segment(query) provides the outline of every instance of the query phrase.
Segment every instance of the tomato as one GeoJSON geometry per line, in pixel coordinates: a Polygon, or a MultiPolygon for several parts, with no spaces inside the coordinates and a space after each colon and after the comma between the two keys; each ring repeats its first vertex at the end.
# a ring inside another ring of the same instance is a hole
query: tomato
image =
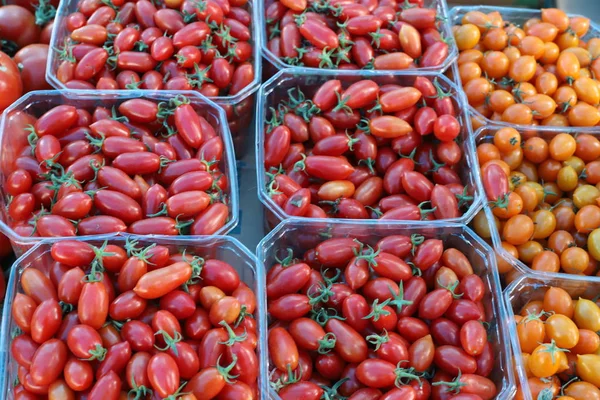
{"type": "Polygon", "coordinates": [[[532,374],[540,378],[552,376],[557,372],[560,365],[561,355],[564,357],[564,353],[559,350],[554,341],[550,344],[542,344],[536,347],[532,353],[528,361],[528,366],[531,370],[532,374]]]}
{"type": "Polygon", "coordinates": [[[365,359],[367,351],[366,343],[362,337],[351,327],[342,321],[331,319],[325,324],[325,329],[328,333],[332,333],[336,338],[335,350],[346,362],[359,362],[365,359]]]}
{"type": "Polygon", "coordinates": [[[91,365],[87,362],[79,360],[71,356],[66,362],[63,373],[65,381],[71,390],[80,391],[84,391],[91,387],[93,380],[93,371],[91,365]]]}
{"type": "Polygon", "coordinates": [[[39,304],[36,308],[31,317],[30,330],[31,336],[34,341],[41,344],[53,337],[60,327],[62,313],[60,306],[56,300],[52,299],[48,299],[39,304]]]}
{"type": "Polygon", "coordinates": [[[48,54],[48,46],[41,44],[32,44],[24,47],[15,54],[14,59],[15,63],[21,68],[21,78],[23,82],[23,89],[25,93],[33,90],[42,90],[51,89],[50,85],[46,81],[44,72],[48,54]]]}
{"type": "Polygon", "coordinates": [[[377,388],[382,388],[392,386],[396,379],[395,371],[396,367],[395,365],[386,361],[375,359],[367,359],[359,364],[356,371],[356,376],[361,383],[367,386],[377,388]]]}
{"type": "Polygon", "coordinates": [[[461,327],[460,336],[461,344],[466,353],[472,356],[480,355],[484,350],[487,343],[487,332],[480,322],[471,320],[467,322],[461,327]]]}
{"type": "Polygon", "coordinates": [[[213,234],[223,226],[227,220],[229,215],[229,209],[225,204],[216,202],[212,204],[208,207],[200,214],[196,218],[193,225],[191,227],[191,234],[196,235],[209,235],[213,234]]]}
{"type": "Polygon", "coordinates": [[[94,329],[87,325],[76,325],[68,333],[67,343],[72,354],[79,358],[86,359],[97,359],[101,361],[103,360],[107,350],[102,347],[102,341],[100,336],[94,329]]]}
{"type": "Polygon", "coordinates": [[[431,335],[426,335],[416,341],[410,345],[409,352],[409,360],[411,367],[418,371],[424,371],[428,369],[431,365],[434,359],[435,346],[434,346],[431,335]]]}
{"type": "Polygon", "coordinates": [[[476,360],[461,349],[456,347],[444,345],[436,348],[435,352],[434,361],[437,366],[448,373],[454,374],[463,373],[470,374],[475,372],[477,368],[476,360]]]}
{"type": "Polygon", "coordinates": [[[298,398],[300,396],[309,400],[316,400],[321,398],[323,394],[323,389],[318,385],[312,382],[308,381],[300,381],[286,386],[278,393],[282,400],[290,400],[298,398]]]}
{"type": "Polygon", "coordinates": [[[580,329],[588,329],[596,331],[599,324],[596,318],[600,313],[600,308],[593,302],[589,300],[580,298],[575,304],[574,315],[574,321],[580,329]]]}
{"type": "Polygon", "coordinates": [[[80,322],[99,330],[105,322],[108,314],[109,304],[108,292],[105,286],[102,282],[89,282],[84,284],[78,302],[78,314],[80,322]]]}
{"type": "Polygon", "coordinates": [[[98,379],[92,388],[89,394],[89,400],[112,399],[117,399],[119,395],[121,387],[121,381],[117,374],[110,370],[107,374],[98,379]]]}
{"type": "Polygon", "coordinates": [[[170,355],[163,353],[158,353],[149,360],[147,368],[148,379],[154,390],[162,397],[167,397],[173,394],[178,390],[179,384],[179,371],[177,365],[170,355]]]}
{"type": "Polygon", "coordinates": [[[59,377],[67,361],[67,347],[63,342],[57,339],[51,339],[40,345],[40,346],[36,351],[31,362],[31,366],[29,371],[29,375],[33,384],[42,386],[51,384],[53,382],[59,377]]]}
{"type": "MultiPolygon", "coordinates": [[[[0,110],[3,110],[15,101],[23,92],[23,84],[16,63],[11,60],[9,56],[2,52],[0,52],[0,63],[3,67],[0,72],[0,80],[2,84],[0,87],[0,92],[3,100],[0,104],[0,110]]],[[[16,7],[18,6],[8,6],[10,7],[16,7]]]]}
{"type": "Polygon", "coordinates": [[[189,280],[192,275],[192,266],[186,262],[177,262],[168,266],[145,273],[138,281],[133,290],[139,296],[146,299],[152,299],[161,297],[189,280]]]}
{"type": "Polygon", "coordinates": [[[562,348],[571,348],[575,346],[579,340],[579,330],[573,321],[569,318],[563,315],[558,314],[549,317],[546,321],[546,333],[549,339],[555,340],[558,346],[562,348]]]}
{"type": "Polygon", "coordinates": [[[40,33],[40,29],[36,24],[36,20],[34,14],[25,8],[17,5],[4,6],[0,11],[0,31],[2,31],[3,39],[15,42],[19,48],[35,43],[39,40],[40,33]]]}
{"type": "Polygon", "coordinates": [[[298,360],[299,356],[297,347],[291,335],[287,331],[282,328],[275,328],[270,330],[268,335],[269,353],[275,366],[281,371],[285,371],[289,368],[294,371],[298,365],[298,360]]]}

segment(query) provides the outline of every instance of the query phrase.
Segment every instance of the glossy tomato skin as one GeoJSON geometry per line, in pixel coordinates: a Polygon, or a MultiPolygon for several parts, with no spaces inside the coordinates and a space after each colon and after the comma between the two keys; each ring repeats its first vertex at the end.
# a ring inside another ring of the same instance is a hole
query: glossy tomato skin
{"type": "Polygon", "coordinates": [[[84,284],[78,302],[78,315],[81,322],[96,329],[100,329],[105,322],[108,315],[109,303],[109,296],[105,285],[101,282],[90,282],[84,284]]]}
{"type": "Polygon", "coordinates": [[[89,394],[89,399],[97,400],[106,399],[118,399],[118,398],[122,384],[120,379],[116,373],[111,371],[96,381],[89,394]]]}
{"type": "Polygon", "coordinates": [[[147,368],[148,378],[152,386],[158,393],[161,397],[168,397],[176,392],[179,386],[179,371],[175,360],[167,354],[160,353],[155,355],[149,360],[147,368]]]}
{"type": "Polygon", "coordinates": [[[117,343],[110,347],[109,347],[106,355],[104,359],[99,365],[96,371],[96,379],[98,380],[102,377],[112,372],[121,373],[125,368],[131,357],[131,347],[127,341],[123,342],[117,343]]]}
{"type": "Polygon", "coordinates": [[[55,339],[50,339],[41,345],[34,354],[29,371],[30,377],[33,384],[43,386],[48,385],[56,380],[59,376],[67,360],[67,347],[62,341],[55,339]]]}
{"type": "Polygon", "coordinates": [[[333,319],[328,321],[325,327],[326,331],[334,334],[337,339],[335,347],[336,352],[347,362],[359,362],[363,360],[367,357],[367,350],[366,343],[362,337],[352,327],[341,321],[333,319]]]}

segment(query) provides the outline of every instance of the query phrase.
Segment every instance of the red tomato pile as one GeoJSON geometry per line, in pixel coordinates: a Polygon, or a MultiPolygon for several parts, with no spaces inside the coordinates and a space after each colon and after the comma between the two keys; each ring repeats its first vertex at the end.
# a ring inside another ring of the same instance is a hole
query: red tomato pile
{"type": "Polygon", "coordinates": [[[252,64],[251,19],[246,0],[168,0],[158,7],[152,2],[145,0],[126,2],[119,0],[104,2],[97,0],[82,0],[77,11],[67,16],[65,22],[69,35],[60,54],[61,62],[56,72],[57,79],[69,88],[80,89],[105,89],[196,90],[207,96],[235,95],[253,81],[255,72],[252,64]]]}
{"type": "Polygon", "coordinates": [[[449,47],[445,39],[440,32],[441,26],[440,19],[435,8],[423,8],[423,0],[408,0],[403,2],[394,0],[375,1],[371,0],[328,1],[312,0],[282,0],[271,3],[266,10],[268,42],[267,47],[269,51],[289,65],[301,65],[313,68],[399,70],[411,68],[440,66],[448,57],[449,47]]]}
{"type": "Polygon", "coordinates": [[[336,238],[323,241],[316,248],[306,251],[301,259],[295,259],[291,249],[287,258],[272,266],[267,275],[268,310],[271,321],[268,339],[272,386],[283,400],[302,398],[308,400],[346,396],[350,399],[410,400],[439,399],[493,399],[498,390],[489,377],[494,365],[494,351],[487,339],[486,325],[488,320],[482,301],[487,291],[483,280],[475,274],[468,258],[455,248],[444,248],[442,240],[413,236],[393,235],[383,238],[372,248],[353,238],[336,238]]]}
{"type": "Polygon", "coordinates": [[[97,106],[92,112],[69,105],[55,106],[36,120],[31,118],[30,133],[22,148],[14,149],[18,155],[3,186],[10,197],[7,202],[6,214],[11,227],[18,235],[50,237],[88,235],[126,231],[137,234],[158,234],[167,235],[190,234],[199,235],[216,233],[229,219],[228,197],[229,181],[222,171],[223,142],[209,121],[199,114],[187,98],[180,96],[160,103],[144,99],[128,99],[111,110],[97,106]]]}
{"type": "Polygon", "coordinates": [[[271,108],[271,115],[265,126],[264,165],[268,176],[267,193],[287,215],[320,218],[333,217],[359,219],[375,218],[401,220],[425,220],[459,218],[472,200],[458,173],[464,153],[456,140],[461,131],[453,101],[437,82],[418,76],[411,88],[393,84],[381,85],[371,80],[357,81],[344,89],[341,80],[329,80],[322,84],[310,99],[299,87],[290,89],[285,100],[271,108]]]}
{"type": "Polygon", "coordinates": [[[172,251],[167,247],[154,244],[143,249],[133,240],[125,245],[104,243],[100,248],[80,241],[63,241],[52,245],[51,255],[35,267],[26,268],[19,277],[23,293],[17,293],[12,305],[12,316],[17,328],[9,350],[12,358],[18,365],[18,383],[13,389],[16,399],[32,399],[45,394],[51,399],[63,399],[116,400],[124,398],[153,399],[211,399],[248,400],[257,398],[258,359],[255,351],[257,344],[257,326],[252,316],[256,305],[255,293],[241,280],[234,267],[217,259],[206,259],[191,253],[172,251]]]}

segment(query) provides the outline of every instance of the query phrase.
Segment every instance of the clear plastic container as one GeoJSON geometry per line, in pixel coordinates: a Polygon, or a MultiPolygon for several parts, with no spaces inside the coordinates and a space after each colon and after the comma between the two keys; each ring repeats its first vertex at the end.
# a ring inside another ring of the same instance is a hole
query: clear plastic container
{"type": "MultiPolygon", "coordinates": [[[[470,260],[476,274],[483,278],[487,291],[484,301],[486,313],[490,318],[489,341],[495,346],[496,364],[490,378],[496,383],[498,390],[497,399],[512,399],[516,390],[511,360],[510,346],[503,301],[493,250],[470,229],[460,224],[447,223],[442,226],[432,226],[432,224],[422,224],[418,226],[402,226],[380,222],[358,221],[339,223],[292,218],[281,223],[261,241],[257,247],[257,260],[265,265],[265,275],[273,265],[287,256],[287,249],[291,247],[296,257],[301,257],[303,253],[329,238],[348,237],[357,238],[366,244],[373,246],[381,238],[396,234],[410,235],[416,233],[423,235],[427,238],[438,238],[444,240],[445,248],[452,247],[458,249],[470,260]]],[[[275,392],[271,391],[272,399],[280,399],[275,392]]]]}
{"type": "Polygon", "coordinates": [[[507,311],[506,315],[512,349],[514,355],[514,366],[517,376],[519,387],[523,390],[523,400],[534,400],[527,384],[527,378],[521,354],[522,353],[514,321],[514,317],[527,302],[535,300],[542,300],[544,295],[548,288],[553,287],[559,287],[565,290],[574,298],[582,297],[583,298],[592,299],[600,293],[600,281],[591,282],[586,276],[551,277],[537,277],[524,275],[518,278],[507,287],[504,292],[504,300],[507,311]]]}
{"type": "Polygon", "coordinates": [[[213,101],[224,109],[226,114],[226,119],[231,133],[233,148],[235,151],[235,158],[239,160],[242,159],[252,145],[254,132],[253,125],[253,120],[256,101],[256,95],[259,87],[258,86],[252,91],[247,93],[246,97],[236,100],[230,100],[219,98],[212,98],[213,101]]]}
{"type": "MultiPolygon", "coordinates": [[[[503,248],[502,243],[501,235],[494,223],[494,217],[488,205],[486,204],[484,199],[484,207],[488,218],[488,222],[492,236],[492,242],[496,252],[504,258],[510,261],[517,271],[531,275],[531,276],[544,277],[551,279],[561,279],[565,277],[572,277],[572,274],[535,271],[521,261],[517,259],[510,254],[503,248]]],[[[521,135],[525,139],[536,136],[544,139],[548,141],[560,133],[570,132],[564,129],[553,129],[543,126],[534,127],[520,126],[513,126],[521,135]]],[[[475,145],[477,146],[482,143],[492,143],[494,133],[506,125],[491,124],[478,129],[475,133],[475,145]]],[[[600,276],[585,276],[588,281],[600,282],[600,276]]],[[[600,131],[588,133],[600,139],[600,131]]],[[[481,179],[480,173],[477,178],[481,179]]],[[[484,183],[480,182],[481,188],[484,183]]]]}
{"type": "MultiPolygon", "coordinates": [[[[46,79],[52,86],[58,89],[66,89],[66,85],[57,79],[56,72],[60,63],[60,52],[63,48],[66,40],[71,36],[66,27],[66,19],[68,15],[78,10],[80,0],[69,0],[61,2],[56,14],[52,35],[49,52],[46,71],[46,79]]],[[[251,83],[235,95],[231,96],[218,96],[210,99],[214,101],[219,100],[234,103],[238,103],[256,90],[260,85],[262,70],[260,47],[259,45],[261,41],[260,35],[261,29],[251,29],[253,52],[252,60],[255,74],[254,79],[251,83]]],[[[260,6],[255,7],[255,0],[248,0],[247,4],[251,15],[254,28],[262,25],[262,14],[260,14],[260,6]]],[[[150,90],[138,89],[143,92],[153,92],[150,90]]]]}
{"type": "MultiPolygon", "coordinates": [[[[268,47],[269,36],[267,32],[267,25],[266,22],[261,25],[262,29],[261,34],[261,48],[262,54],[268,62],[264,65],[264,70],[270,75],[274,74],[278,71],[288,68],[294,69],[294,71],[307,72],[318,74],[324,71],[347,72],[343,70],[333,69],[324,69],[292,65],[285,62],[270,51],[268,47]]],[[[424,8],[436,8],[440,20],[441,36],[448,38],[453,38],[451,27],[448,21],[449,9],[445,0],[424,0],[424,8]]],[[[458,55],[458,50],[454,41],[452,39],[449,43],[448,57],[442,64],[436,67],[428,67],[410,70],[413,73],[418,74],[424,72],[441,72],[446,70],[454,61],[458,55]]],[[[267,8],[276,0],[264,0],[259,3],[259,14],[264,22],[267,8]]],[[[360,70],[360,72],[370,75],[384,75],[399,72],[403,73],[407,71],[371,70],[360,70]]]]}
{"type": "MultiPolygon", "coordinates": [[[[223,158],[220,164],[220,169],[229,178],[229,220],[216,234],[226,234],[237,225],[239,211],[237,174],[232,139],[226,123],[225,112],[212,101],[196,93],[177,91],[144,92],[136,91],[110,91],[105,92],[91,91],[54,90],[31,92],[26,94],[6,109],[0,122],[0,186],[3,186],[8,174],[14,170],[14,163],[22,148],[28,144],[27,137],[30,132],[24,129],[32,122],[32,117],[37,118],[50,109],[61,104],[66,104],[90,110],[98,106],[110,108],[130,99],[141,98],[157,102],[165,101],[183,95],[190,99],[192,105],[197,112],[208,120],[222,139],[224,145],[223,158]]],[[[0,201],[0,230],[9,237],[16,253],[20,255],[32,245],[41,240],[41,237],[26,237],[18,235],[9,225],[9,221],[6,211],[8,194],[1,190],[0,201]]]]}
{"type": "MultiPolygon", "coordinates": [[[[239,274],[241,280],[254,290],[257,296],[257,311],[255,317],[257,321],[259,340],[257,351],[260,364],[259,384],[259,399],[267,399],[268,389],[266,343],[266,317],[264,313],[264,290],[265,282],[264,271],[261,265],[257,262],[256,257],[237,240],[227,236],[217,236],[158,238],[151,238],[142,236],[128,235],[132,239],[139,241],[140,245],[160,244],[172,249],[185,250],[187,254],[196,254],[206,258],[216,258],[232,265],[239,274]]],[[[0,371],[2,378],[0,382],[0,396],[4,399],[13,399],[12,389],[17,373],[17,363],[13,361],[10,354],[11,334],[15,331],[16,325],[12,318],[11,307],[16,294],[23,292],[20,283],[20,278],[23,271],[28,268],[36,268],[46,273],[51,261],[50,250],[54,240],[44,240],[17,260],[13,266],[11,276],[8,282],[3,311],[1,336],[0,341],[0,371]]],[[[126,237],[111,234],[92,237],[85,241],[95,245],[102,245],[106,240],[110,244],[125,244],[126,237]]],[[[85,240],[80,237],[76,240],[85,240]]]]}
{"type": "MultiPolygon", "coordinates": [[[[512,22],[517,25],[521,26],[528,20],[532,18],[540,18],[541,14],[541,10],[509,7],[485,6],[479,6],[459,6],[451,8],[449,14],[449,19],[451,27],[455,25],[460,24],[463,17],[468,11],[479,11],[484,13],[499,12],[504,21],[512,22]]],[[[467,103],[474,130],[489,124],[499,124],[506,126],[516,127],[521,125],[500,121],[493,121],[483,115],[467,103]]],[[[598,130],[598,127],[567,127],[569,128],[547,126],[551,131],[560,132],[571,132],[590,133],[598,130]]],[[[600,37],[600,25],[590,20],[590,26],[587,34],[582,38],[585,42],[592,38],[600,37]]],[[[455,72],[454,77],[456,84],[462,87],[462,85],[459,74],[455,72]]],[[[574,14],[567,14],[570,18],[581,16],[574,14]]]]}
{"type": "MultiPolygon", "coordinates": [[[[248,0],[247,6],[252,17],[251,34],[251,42],[253,49],[252,61],[254,70],[254,78],[251,83],[235,95],[211,97],[211,100],[225,108],[232,135],[237,157],[241,157],[252,134],[251,122],[256,92],[261,84],[262,72],[262,60],[260,48],[261,38],[262,14],[260,14],[260,5],[262,1],[258,1],[259,6],[255,6],[256,0],[248,0]]],[[[70,35],[66,27],[66,17],[77,10],[80,0],[65,0],[60,3],[56,14],[49,51],[46,69],[46,79],[55,89],[66,89],[66,85],[57,79],[56,72],[60,63],[60,53],[70,35]]],[[[154,92],[150,90],[137,89],[143,93],[154,92]]],[[[195,91],[189,93],[198,94],[195,91]]]]}
{"type": "MultiPolygon", "coordinates": [[[[371,79],[380,84],[393,83],[411,87],[417,75],[405,74],[389,74],[385,76],[368,76],[358,73],[341,76],[335,72],[323,70],[315,74],[288,69],[280,72],[267,81],[259,91],[256,118],[256,167],[259,199],[265,205],[265,215],[268,229],[272,229],[279,221],[289,217],[268,195],[264,164],[264,123],[267,119],[270,107],[276,108],[279,102],[287,97],[288,88],[297,87],[305,93],[306,97],[310,98],[322,83],[332,79],[340,79],[344,88],[361,79],[371,79]]],[[[458,218],[437,221],[467,223],[473,218],[482,205],[484,195],[481,188],[478,168],[473,137],[463,98],[458,89],[451,81],[442,74],[432,73],[420,73],[418,76],[425,77],[433,81],[437,79],[440,86],[445,90],[453,93],[451,98],[458,113],[458,119],[461,125],[461,131],[459,138],[464,155],[458,169],[463,184],[468,187],[469,194],[474,197],[473,203],[465,214],[458,218]]],[[[415,221],[402,221],[403,224],[411,224],[415,221]]],[[[341,222],[346,220],[333,218],[332,220],[341,222]]],[[[366,220],[372,222],[377,220],[366,220]]]]}

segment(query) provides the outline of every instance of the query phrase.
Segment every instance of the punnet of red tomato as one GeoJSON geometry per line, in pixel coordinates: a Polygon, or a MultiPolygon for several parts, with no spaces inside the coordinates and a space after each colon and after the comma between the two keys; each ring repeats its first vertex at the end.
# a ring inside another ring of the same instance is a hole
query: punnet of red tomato
{"type": "Polygon", "coordinates": [[[564,400],[600,399],[600,337],[597,332],[600,331],[600,285],[597,281],[591,282],[586,277],[570,276],[562,278],[522,276],[513,282],[505,291],[505,297],[516,371],[522,384],[518,388],[515,400],[529,399],[556,398],[564,400]]]}
{"type": "Polygon", "coordinates": [[[15,263],[5,304],[2,324],[3,372],[0,388],[4,399],[67,399],[84,398],[92,400],[145,399],[203,399],[248,400],[266,398],[262,369],[265,354],[262,331],[265,327],[258,311],[263,307],[260,294],[265,280],[255,258],[237,240],[223,236],[207,237],[193,241],[185,239],[151,239],[133,236],[126,238],[106,235],[90,241],[71,240],[42,242],[15,263]]]}
{"type": "Polygon", "coordinates": [[[373,73],[404,70],[444,71],[456,57],[457,51],[447,18],[448,14],[446,1],[432,0],[379,1],[375,0],[266,0],[261,11],[264,20],[262,36],[262,52],[266,59],[278,69],[293,67],[298,69],[361,70],[373,73]]]}
{"type": "Polygon", "coordinates": [[[297,399],[316,400],[324,398],[425,400],[431,399],[513,399],[515,389],[510,356],[499,282],[492,250],[469,229],[462,225],[448,223],[444,228],[423,227],[415,229],[388,224],[330,223],[293,218],[283,222],[260,243],[257,255],[265,266],[268,327],[268,358],[269,380],[274,398],[285,400],[297,399]]]}
{"type": "Polygon", "coordinates": [[[510,125],[539,125],[559,127],[569,126],[580,127],[580,131],[590,132],[600,121],[600,82],[598,78],[600,71],[600,27],[586,16],[570,15],[559,9],[553,8],[533,10],[483,6],[453,8],[450,17],[454,36],[459,52],[457,63],[458,74],[473,114],[473,125],[477,128],[495,120],[510,125]]]}
{"type": "Polygon", "coordinates": [[[259,62],[258,52],[253,43],[258,41],[251,23],[258,21],[249,0],[207,0],[203,1],[187,0],[168,0],[157,5],[147,0],[127,2],[119,1],[80,0],[63,2],[59,9],[48,72],[48,78],[56,88],[115,90],[145,89],[150,90],[195,90],[209,97],[223,96],[233,98],[254,90],[258,84],[260,71],[256,66],[259,62]]]}
{"type": "Polygon", "coordinates": [[[100,95],[96,92],[65,91],[32,92],[6,110],[0,129],[2,186],[2,228],[20,252],[42,237],[84,236],[120,232],[148,235],[208,235],[226,233],[236,225],[238,211],[237,182],[232,145],[223,110],[205,98],[166,91],[141,94],[135,91],[100,95]]]}
{"type": "Polygon", "coordinates": [[[480,205],[482,195],[476,183],[478,170],[474,156],[474,143],[466,114],[456,87],[442,75],[363,77],[323,73],[319,76],[291,71],[279,72],[260,89],[257,117],[257,166],[259,198],[267,208],[267,218],[271,226],[288,217],[422,221],[469,221],[480,205]]]}

